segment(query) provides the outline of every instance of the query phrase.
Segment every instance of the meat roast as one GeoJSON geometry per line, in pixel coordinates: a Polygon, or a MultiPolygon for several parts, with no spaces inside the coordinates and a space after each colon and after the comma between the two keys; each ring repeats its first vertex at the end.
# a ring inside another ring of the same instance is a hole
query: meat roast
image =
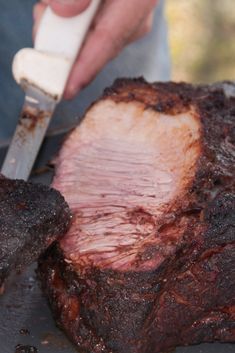
{"type": "Polygon", "coordinates": [[[36,260],[41,253],[56,239],[62,236],[68,228],[71,217],[69,208],[61,194],[57,191],[42,185],[29,183],[19,180],[10,180],[0,175],[0,288],[5,280],[12,270],[20,270],[25,266],[36,260]]]}
{"type": "Polygon", "coordinates": [[[205,86],[194,86],[183,83],[164,83],[148,84],[142,79],[120,79],[110,88],[105,91],[103,96],[89,108],[82,123],[69,135],[58,156],[53,186],[63,194],[73,213],[72,226],[64,238],[49,248],[39,261],[39,274],[57,323],[77,346],[79,352],[94,353],[148,353],[167,352],[177,346],[213,341],[230,342],[235,340],[235,130],[235,99],[232,94],[233,85],[228,83],[205,86]]]}

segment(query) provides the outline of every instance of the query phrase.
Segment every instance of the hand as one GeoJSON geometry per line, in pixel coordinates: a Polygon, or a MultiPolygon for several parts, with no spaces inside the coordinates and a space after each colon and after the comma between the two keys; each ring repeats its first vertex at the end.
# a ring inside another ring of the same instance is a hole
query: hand
{"type": "MultiPolygon", "coordinates": [[[[64,95],[65,99],[71,99],[83,88],[95,78],[95,77],[110,60],[117,56],[124,47],[130,43],[142,37],[151,30],[153,18],[153,10],[158,0],[103,0],[99,10],[94,20],[93,25],[88,34],[82,49],[73,67],[68,80],[64,95]]],[[[41,2],[35,5],[34,12],[34,17],[35,21],[34,32],[35,33],[41,17],[47,5],[50,5],[54,12],[61,16],[68,17],[77,15],[86,9],[91,0],[41,0],[41,2]]]]}

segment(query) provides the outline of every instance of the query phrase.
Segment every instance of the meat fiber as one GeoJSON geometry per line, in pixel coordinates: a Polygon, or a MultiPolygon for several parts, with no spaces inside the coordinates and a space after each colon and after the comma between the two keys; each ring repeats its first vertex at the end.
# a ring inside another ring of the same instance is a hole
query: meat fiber
{"type": "Polygon", "coordinates": [[[5,280],[12,270],[18,270],[34,261],[53,241],[64,234],[68,227],[70,220],[70,212],[68,206],[59,192],[42,185],[29,183],[19,180],[9,180],[0,175],[0,288],[5,280]]]}
{"type": "Polygon", "coordinates": [[[72,226],[64,238],[49,249],[39,262],[39,275],[58,324],[83,353],[154,353],[168,351],[176,346],[215,341],[230,342],[235,341],[235,177],[235,99],[229,95],[234,87],[230,84],[195,87],[187,84],[164,83],[148,84],[141,79],[133,80],[124,79],[116,82],[87,112],[81,125],[72,132],[63,145],[57,160],[56,173],[53,184],[64,196],[73,211],[72,226]]]}

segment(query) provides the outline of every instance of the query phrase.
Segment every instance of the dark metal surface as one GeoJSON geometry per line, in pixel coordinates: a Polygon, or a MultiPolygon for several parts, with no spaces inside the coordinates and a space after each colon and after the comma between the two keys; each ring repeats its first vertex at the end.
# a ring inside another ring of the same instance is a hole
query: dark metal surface
{"type": "MultiPolygon", "coordinates": [[[[40,285],[36,278],[35,271],[36,263],[24,273],[13,278],[8,286],[4,295],[0,296],[0,353],[15,353],[17,345],[21,344],[36,347],[39,353],[77,353],[76,349],[67,339],[63,333],[56,327],[46,300],[43,295],[40,289],[40,285]]],[[[46,139],[35,166],[39,173],[35,174],[30,180],[46,184],[50,183],[53,173],[50,169],[44,168],[45,164],[54,156],[65,135],[63,133],[46,139]]],[[[214,343],[215,344],[204,344],[188,347],[180,347],[176,349],[175,353],[235,353],[235,345],[214,343]]],[[[6,148],[0,149],[0,163],[2,162],[6,148]]]]}

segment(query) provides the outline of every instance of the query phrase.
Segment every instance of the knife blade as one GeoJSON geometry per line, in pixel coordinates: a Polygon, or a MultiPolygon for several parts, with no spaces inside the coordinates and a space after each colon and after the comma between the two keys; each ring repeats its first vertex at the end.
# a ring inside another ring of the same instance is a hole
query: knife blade
{"type": "Polygon", "coordinates": [[[9,178],[27,180],[29,176],[43,140],[56,105],[56,101],[48,95],[33,86],[27,85],[25,92],[25,99],[22,111],[11,143],[4,161],[1,172],[5,176],[9,178]]]}
{"type": "Polygon", "coordinates": [[[15,79],[22,87],[26,93],[23,108],[12,140],[4,162],[1,171],[3,175],[9,178],[27,180],[29,176],[50,122],[56,105],[62,98],[66,83],[73,65],[82,46],[85,38],[101,1],[102,0],[91,0],[89,6],[83,12],[76,16],[69,18],[60,17],[53,12],[48,6],[43,15],[36,35],[34,48],[25,48],[21,50],[15,55],[12,66],[15,79]]]}

